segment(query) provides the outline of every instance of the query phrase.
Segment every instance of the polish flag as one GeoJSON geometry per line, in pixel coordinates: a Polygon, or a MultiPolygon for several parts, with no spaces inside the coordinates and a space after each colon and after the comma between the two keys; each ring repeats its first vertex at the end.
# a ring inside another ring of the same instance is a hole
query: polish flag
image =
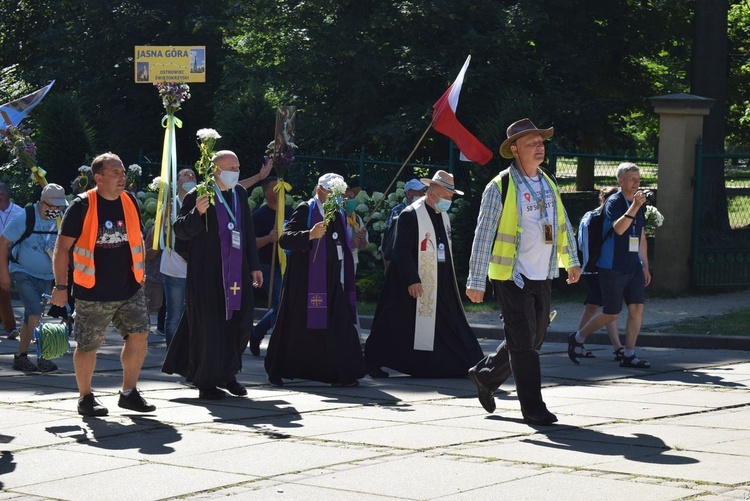
{"type": "Polygon", "coordinates": [[[474,162],[484,165],[492,159],[493,153],[486,147],[459,122],[456,116],[456,110],[464,77],[471,59],[469,55],[457,77],[453,83],[433,106],[433,128],[453,140],[461,152],[461,160],[474,162]]]}

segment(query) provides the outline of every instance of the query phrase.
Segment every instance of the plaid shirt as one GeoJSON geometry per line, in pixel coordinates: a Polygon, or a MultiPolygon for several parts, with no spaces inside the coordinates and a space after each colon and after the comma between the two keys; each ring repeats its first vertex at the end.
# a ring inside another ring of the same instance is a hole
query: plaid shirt
{"type": "MultiPolygon", "coordinates": [[[[496,182],[492,181],[486,187],[483,193],[472,249],[469,266],[469,275],[467,279],[467,289],[485,291],[486,282],[493,245],[496,235],[503,207],[501,191],[496,182]]],[[[567,214],[563,206],[568,244],[569,268],[581,266],[578,261],[575,236],[567,214]]],[[[516,268],[517,262],[518,248],[520,244],[520,231],[516,237],[516,258],[514,256],[512,278],[519,287],[523,287],[523,280],[516,268]]],[[[548,271],[548,280],[559,276],[557,252],[552,252],[550,259],[548,271]]],[[[519,169],[514,164],[510,170],[511,180],[518,188],[523,182],[519,169]]],[[[551,211],[553,229],[558,227],[558,213],[556,208],[551,211]]],[[[553,236],[553,249],[557,248],[558,231],[554,231],[553,236]]],[[[550,184],[547,180],[543,178],[550,190],[557,194],[557,187],[550,184]]],[[[521,213],[520,204],[517,200],[519,216],[521,213]]]]}

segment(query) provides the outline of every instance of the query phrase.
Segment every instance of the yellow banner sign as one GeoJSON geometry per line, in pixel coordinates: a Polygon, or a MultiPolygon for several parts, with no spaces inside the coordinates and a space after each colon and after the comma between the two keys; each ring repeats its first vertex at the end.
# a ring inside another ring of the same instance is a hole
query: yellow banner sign
{"type": "Polygon", "coordinates": [[[205,46],[135,46],[134,70],[136,83],[174,82],[197,83],[205,82],[206,65],[205,52],[205,46]]]}

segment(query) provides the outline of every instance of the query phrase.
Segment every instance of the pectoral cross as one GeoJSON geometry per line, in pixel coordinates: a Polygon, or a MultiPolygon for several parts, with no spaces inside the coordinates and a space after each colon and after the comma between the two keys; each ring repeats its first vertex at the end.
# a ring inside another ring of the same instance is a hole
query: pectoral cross
{"type": "Polygon", "coordinates": [[[237,293],[240,289],[240,286],[238,286],[236,280],[231,288],[230,286],[230,290],[232,290],[234,295],[237,295],[237,293]]]}

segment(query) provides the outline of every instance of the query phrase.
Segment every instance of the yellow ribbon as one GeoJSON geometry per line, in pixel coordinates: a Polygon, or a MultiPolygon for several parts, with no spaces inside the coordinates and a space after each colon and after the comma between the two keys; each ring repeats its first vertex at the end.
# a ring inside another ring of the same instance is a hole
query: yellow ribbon
{"type": "MultiPolygon", "coordinates": [[[[292,191],[292,186],[281,178],[278,178],[276,186],[272,189],[277,194],[278,198],[276,214],[276,229],[277,235],[281,235],[285,219],[285,200],[286,192],[292,191]]],[[[286,267],[286,255],[283,249],[279,246],[277,241],[276,248],[280,269],[283,277],[286,267]]]]}
{"type": "Polygon", "coordinates": [[[360,227],[359,226],[358,220],[355,210],[350,213],[346,212],[346,219],[347,225],[353,228],[355,234],[359,231],[360,227]]]}
{"type": "MultiPolygon", "coordinates": [[[[157,208],[154,225],[153,251],[163,248],[172,248],[173,242],[172,224],[167,224],[167,218],[169,214],[170,193],[176,191],[176,170],[177,166],[176,153],[176,143],[175,126],[181,128],[184,123],[172,114],[167,114],[162,119],[161,123],[165,130],[165,134],[160,175],[159,192],[157,200],[157,208]]],[[[176,193],[172,193],[172,200],[176,193]]]]}

